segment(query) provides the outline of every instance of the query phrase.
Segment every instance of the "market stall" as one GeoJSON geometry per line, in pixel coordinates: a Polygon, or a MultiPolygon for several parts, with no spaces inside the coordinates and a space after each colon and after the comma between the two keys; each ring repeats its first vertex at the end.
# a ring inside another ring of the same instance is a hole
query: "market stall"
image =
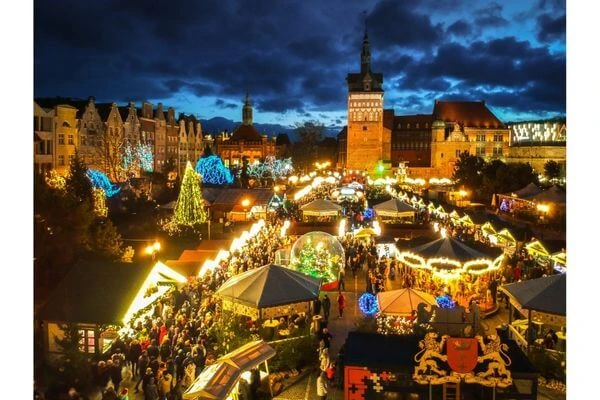
{"type": "Polygon", "coordinates": [[[541,341],[549,328],[560,334],[559,339],[563,337],[564,343],[560,341],[555,345],[555,350],[566,351],[566,273],[504,285],[499,290],[508,296],[511,306],[509,317],[509,335],[524,348],[541,341]],[[514,318],[519,315],[523,318],[514,318]]]}
{"type": "Polygon", "coordinates": [[[274,264],[269,264],[240,274],[229,279],[214,293],[223,300],[223,309],[231,311],[235,314],[245,315],[255,319],[266,319],[290,315],[294,313],[309,313],[312,301],[319,297],[320,279],[309,276],[285,267],[274,264]]]}
{"type": "Polygon", "coordinates": [[[234,351],[225,355],[212,364],[206,367],[182,395],[183,399],[192,400],[236,399],[240,396],[248,396],[245,390],[251,382],[251,371],[257,368],[261,380],[269,374],[268,365],[267,361],[276,354],[275,350],[263,341],[261,340],[248,343],[234,351]],[[238,385],[241,379],[245,380],[248,385],[238,385]],[[264,372],[259,367],[264,364],[264,372]]]}
{"type": "Polygon", "coordinates": [[[373,207],[378,217],[382,217],[383,219],[402,220],[410,222],[414,222],[416,210],[412,207],[400,200],[396,198],[392,198],[392,199],[376,205],[373,207]]]}
{"type": "Polygon", "coordinates": [[[429,306],[437,304],[434,296],[430,294],[417,290],[409,288],[405,288],[397,290],[381,292],[377,294],[377,298],[379,306],[379,313],[383,315],[408,317],[416,313],[418,305],[423,303],[429,306]]]}
{"type": "Polygon", "coordinates": [[[336,219],[340,214],[342,207],[328,200],[322,199],[321,198],[315,200],[300,207],[300,209],[302,212],[304,219],[336,219]]]}

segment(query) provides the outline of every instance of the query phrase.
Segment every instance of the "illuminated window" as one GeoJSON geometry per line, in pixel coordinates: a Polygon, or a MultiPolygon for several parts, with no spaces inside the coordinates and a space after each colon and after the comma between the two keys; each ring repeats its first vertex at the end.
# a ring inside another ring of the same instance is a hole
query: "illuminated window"
{"type": "Polygon", "coordinates": [[[59,134],[58,137],[58,144],[63,145],[65,144],[65,139],[64,134],[59,134]]]}
{"type": "Polygon", "coordinates": [[[500,146],[495,146],[493,149],[493,155],[496,156],[502,156],[503,154],[503,148],[500,146]]]}
{"type": "Polygon", "coordinates": [[[69,145],[73,145],[74,144],[74,140],[73,135],[68,135],[68,143],[69,145]]]}
{"type": "Polygon", "coordinates": [[[79,350],[86,353],[95,353],[95,335],[94,330],[86,329],[81,329],[77,332],[79,332],[79,350]]]}
{"type": "Polygon", "coordinates": [[[58,158],[58,165],[60,166],[64,166],[65,164],[65,162],[64,155],[59,155],[58,158]]]}
{"type": "Polygon", "coordinates": [[[494,137],[494,142],[502,142],[503,140],[503,135],[501,134],[495,134],[494,137]]]}
{"type": "Polygon", "coordinates": [[[485,146],[483,145],[481,146],[477,146],[476,149],[476,156],[480,157],[484,157],[485,155],[485,146]]]}
{"type": "Polygon", "coordinates": [[[485,134],[478,134],[476,137],[476,141],[481,142],[485,142],[486,138],[485,139],[485,134]]]}

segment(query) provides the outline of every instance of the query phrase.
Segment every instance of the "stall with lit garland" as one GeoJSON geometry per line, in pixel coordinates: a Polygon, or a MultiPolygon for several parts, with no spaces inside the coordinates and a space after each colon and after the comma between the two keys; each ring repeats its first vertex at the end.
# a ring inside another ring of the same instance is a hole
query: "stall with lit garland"
{"type": "Polygon", "coordinates": [[[154,304],[176,286],[184,284],[188,279],[161,262],[156,262],[149,270],[148,265],[133,263],[120,263],[96,261],[89,261],[75,264],[50,296],[48,301],[36,316],[36,320],[44,321],[46,350],[51,355],[58,355],[61,351],[57,341],[65,335],[61,328],[66,324],[77,327],[81,336],[80,348],[83,352],[101,354],[109,350],[111,344],[117,337],[126,335],[135,336],[132,328],[138,320],[143,320],[144,315],[150,313],[154,304]],[[106,288],[111,288],[110,296],[106,292],[106,288]]]}
{"type": "Polygon", "coordinates": [[[305,220],[336,220],[339,215],[340,215],[342,207],[328,200],[322,199],[317,199],[300,207],[300,209],[305,220]]]}
{"type": "Polygon", "coordinates": [[[235,314],[248,316],[256,320],[263,320],[285,316],[304,313],[308,315],[313,301],[318,298],[321,280],[315,277],[306,275],[288,268],[274,264],[270,264],[241,273],[227,280],[215,293],[222,301],[223,310],[231,311],[235,314]]]}
{"type": "Polygon", "coordinates": [[[427,292],[432,293],[447,290],[455,296],[455,300],[466,307],[471,300],[479,300],[485,309],[492,308],[491,299],[487,299],[487,279],[486,274],[499,270],[504,259],[504,255],[501,250],[480,245],[481,250],[469,246],[451,237],[443,237],[438,239],[410,249],[400,250],[397,259],[402,263],[409,266],[419,274],[425,273],[422,285],[427,287],[427,292]]]}
{"type": "Polygon", "coordinates": [[[404,222],[413,223],[415,218],[416,210],[412,207],[404,202],[396,198],[394,198],[374,206],[373,207],[378,218],[385,222],[404,222]]]}

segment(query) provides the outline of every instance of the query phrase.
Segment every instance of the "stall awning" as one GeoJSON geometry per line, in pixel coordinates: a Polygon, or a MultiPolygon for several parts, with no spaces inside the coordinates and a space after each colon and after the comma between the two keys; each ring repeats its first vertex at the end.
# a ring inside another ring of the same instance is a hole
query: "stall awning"
{"type": "Polygon", "coordinates": [[[405,217],[414,217],[416,210],[412,207],[396,198],[394,198],[389,200],[382,203],[378,204],[373,207],[377,215],[381,216],[398,217],[398,218],[405,217]]]}
{"type": "Polygon", "coordinates": [[[259,341],[251,342],[220,358],[213,364],[205,368],[183,395],[183,399],[190,400],[202,400],[225,399],[231,392],[237,383],[243,373],[257,367],[260,364],[273,357],[276,353],[274,349],[263,341],[259,341]]]}
{"type": "Polygon", "coordinates": [[[566,313],[566,273],[509,284],[501,286],[500,290],[516,301],[522,308],[535,311],[564,316],[566,313]]]}
{"type": "Polygon", "coordinates": [[[320,280],[285,267],[273,264],[269,264],[240,274],[229,279],[217,290],[216,294],[225,300],[235,302],[255,308],[266,308],[314,300],[318,297],[320,288],[320,280]]]}
{"type": "Polygon", "coordinates": [[[384,315],[401,316],[410,316],[413,311],[417,311],[418,304],[423,303],[427,305],[437,305],[436,300],[433,295],[420,291],[408,288],[398,290],[379,292],[377,296],[379,307],[379,312],[384,315]]]}
{"type": "Polygon", "coordinates": [[[342,207],[330,201],[323,199],[318,199],[299,207],[305,216],[334,216],[338,215],[342,208],[342,207]]]}

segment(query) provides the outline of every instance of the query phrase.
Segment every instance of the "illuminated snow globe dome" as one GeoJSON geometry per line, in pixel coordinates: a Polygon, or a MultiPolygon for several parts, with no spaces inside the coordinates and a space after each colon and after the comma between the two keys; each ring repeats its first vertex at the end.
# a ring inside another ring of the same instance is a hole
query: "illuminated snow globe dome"
{"type": "Polygon", "coordinates": [[[291,249],[289,267],[304,274],[323,279],[323,284],[333,282],[337,280],[339,269],[344,266],[345,260],[345,255],[343,247],[336,237],[321,231],[314,231],[303,235],[295,242],[291,249]]]}

